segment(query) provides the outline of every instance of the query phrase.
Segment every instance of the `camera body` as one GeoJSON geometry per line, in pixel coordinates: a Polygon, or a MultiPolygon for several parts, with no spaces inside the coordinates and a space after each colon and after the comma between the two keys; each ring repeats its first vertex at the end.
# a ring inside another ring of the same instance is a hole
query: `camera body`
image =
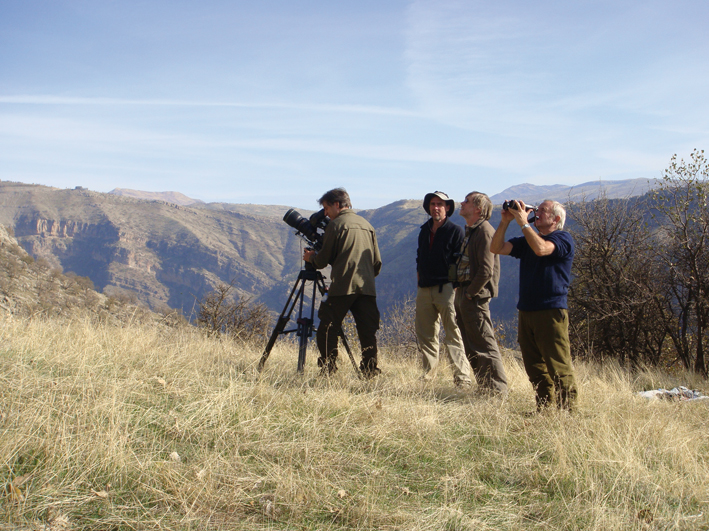
{"type": "Polygon", "coordinates": [[[323,209],[316,212],[307,219],[294,209],[289,209],[283,217],[283,221],[296,230],[298,235],[304,239],[312,249],[319,251],[322,247],[323,234],[318,231],[324,231],[329,221],[325,214],[323,209]]]}

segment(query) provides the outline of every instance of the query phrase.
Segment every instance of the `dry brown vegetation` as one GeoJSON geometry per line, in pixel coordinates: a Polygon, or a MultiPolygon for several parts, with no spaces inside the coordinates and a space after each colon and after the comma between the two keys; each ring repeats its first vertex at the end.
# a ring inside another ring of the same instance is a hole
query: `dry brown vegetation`
{"type": "Polygon", "coordinates": [[[694,150],[687,161],[673,157],[657,188],[647,197],[611,200],[603,196],[591,202],[582,202],[570,205],[568,214],[577,222],[571,232],[577,244],[569,302],[573,349],[577,354],[597,359],[612,358],[631,365],[680,366],[708,376],[706,336],[709,329],[709,163],[703,150],[694,150]]]}
{"type": "Polygon", "coordinates": [[[311,351],[304,375],[296,374],[297,346],[285,338],[278,342],[262,375],[255,372],[263,347],[204,333],[169,315],[159,316],[121,297],[97,294],[87,278],[66,274],[30,257],[0,228],[0,530],[135,529],[319,529],[461,530],[476,529],[709,529],[709,435],[706,402],[649,402],[634,395],[639,390],[684,385],[706,391],[706,381],[690,373],[665,374],[651,370],[624,371],[613,364],[578,364],[581,394],[579,413],[573,416],[551,411],[537,416],[531,389],[515,353],[507,350],[504,361],[511,386],[510,396],[502,401],[455,389],[450,371],[443,367],[434,383],[421,383],[410,300],[387,312],[380,333],[382,377],[368,383],[357,379],[346,358],[334,379],[320,379],[311,351]]]}
{"type": "Polygon", "coordinates": [[[66,319],[7,317],[0,323],[0,483],[4,485],[0,514],[0,530],[79,529],[374,529],[409,530],[528,529],[709,529],[709,427],[706,402],[650,402],[634,395],[638,390],[679,385],[702,388],[707,383],[690,374],[669,377],[649,370],[631,374],[612,366],[578,365],[581,395],[578,415],[570,416],[553,411],[536,415],[530,386],[513,352],[506,352],[504,360],[512,391],[504,402],[455,390],[450,371],[443,368],[432,384],[419,381],[419,364],[390,347],[382,356],[383,376],[369,383],[357,379],[345,360],[334,379],[320,379],[310,352],[304,376],[296,373],[297,347],[284,340],[277,344],[262,375],[255,371],[262,350],[206,336],[195,329],[129,323],[118,326],[93,317],[66,319]]]}

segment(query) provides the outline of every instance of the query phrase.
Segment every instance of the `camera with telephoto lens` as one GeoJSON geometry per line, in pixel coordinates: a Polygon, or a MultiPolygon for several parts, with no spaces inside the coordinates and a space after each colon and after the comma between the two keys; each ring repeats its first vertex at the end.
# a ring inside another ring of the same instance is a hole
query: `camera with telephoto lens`
{"type": "Polygon", "coordinates": [[[319,251],[322,247],[323,234],[318,231],[324,231],[329,221],[325,214],[324,209],[319,210],[313,214],[307,219],[294,209],[289,209],[284,216],[283,221],[296,230],[298,235],[304,239],[313,250],[319,251]]]}

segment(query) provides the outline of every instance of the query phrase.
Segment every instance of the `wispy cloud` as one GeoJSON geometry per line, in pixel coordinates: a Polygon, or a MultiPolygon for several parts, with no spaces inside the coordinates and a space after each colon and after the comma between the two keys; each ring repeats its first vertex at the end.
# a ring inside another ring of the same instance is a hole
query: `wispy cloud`
{"type": "MultiPolygon", "coordinates": [[[[583,130],[600,122],[607,128],[632,126],[633,112],[639,120],[670,120],[690,102],[694,105],[698,96],[697,87],[704,93],[709,89],[709,68],[698,68],[698,64],[706,65],[706,56],[678,44],[683,40],[697,41],[694,37],[677,35],[665,16],[678,14],[657,3],[644,7],[607,2],[566,5],[527,4],[506,0],[493,3],[478,1],[415,0],[410,6],[407,38],[408,82],[422,109],[442,122],[463,128],[513,136],[546,135],[551,142],[566,137],[570,128],[583,130]],[[662,49],[657,47],[658,34],[673,34],[673,41],[662,49]],[[652,49],[653,53],[641,53],[642,48],[652,49]]],[[[690,119],[700,121],[706,116],[707,105],[701,105],[690,119]]],[[[687,28],[698,27],[689,14],[683,14],[687,28]]]]}
{"type": "Polygon", "coordinates": [[[338,113],[384,115],[419,118],[424,117],[422,113],[400,108],[384,107],[361,105],[348,105],[308,104],[273,102],[250,102],[204,101],[167,99],[131,99],[100,97],[74,97],[47,95],[0,95],[0,103],[11,104],[45,105],[86,106],[125,106],[204,107],[258,109],[283,109],[307,111],[326,113],[338,113]]]}
{"type": "Polygon", "coordinates": [[[357,159],[486,167],[519,172],[542,159],[538,156],[524,159],[512,159],[495,150],[479,149],[430,148],[405,144],[385,143],[368,143],[358,139],[347,142],[328,140],[321,137],[303,138],[297,136],[271,135],[260,134],[248,139],[233,139],[226,136],[212,136],[195,132],[175,132],[155,131],[74,119],[0,115],[0,137],[16,139],[23,138],[36,148],[43,145],[51,149],[71,149],[96,155],[100,152],[127,153],[149,155],[153,157],[164,155],[201,152],[205,156],[212,156],[216,153],[231,154],[230,158],[240,158],[233,151],[250,152],[324,154],[357,159]]]}

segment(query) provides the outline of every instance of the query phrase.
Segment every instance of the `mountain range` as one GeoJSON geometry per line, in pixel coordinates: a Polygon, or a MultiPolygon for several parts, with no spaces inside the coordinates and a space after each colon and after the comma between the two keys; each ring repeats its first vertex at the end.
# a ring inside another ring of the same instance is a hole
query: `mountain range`
{"type": "MultiPolygon", "coordinates": [[[[0,185],[0,223],[12,229],[19,243],[36,259],[42,259],[54,268],[90,278],[98,290],[108,295],[131,297],[153,308],[174,307],[190,317],[196,302],[220,283],[233,283],[236,294],[264,303],[274,311],[280,311],[302,265],[301,257],[304,244],[282,219],[289,206],[204,203],[175,192],[143,192],[118,188],[109,193],[99,193],[82,188],[62,189],[45,186],[3,181],[0,185]]],[[[418,229],[428,218],[419,199],[397,201],[377,209],[359,211],[376,229],[384,266],[377,280],[378,300],[383,311],[415,293],[415,257],[418,229]]],[[[590,183],[579,187],[522,185],[506,190],[491,199],[500,204],[500,198],[519,198],[532,203],[546,197],[565,201],[582,187],[587,198],[604,188],[609,197],[624,197],[646,191],[648,183],[645,179],[610,183],[590,183]]],[[[518,267],[515,260],[503,257],[503,278],[499,298],[492,303],[493,315],[500,319],[510,319],[515,312],[518,267]]],[[[491,223],[499,223],[499,209],[495,209],[491,223]]],[[[463,225],[463,219],[455,213],[452,220],[463,225]]],[[[304,217],[313,211],[299,210],[304,217]]]]}
{"type": "Polygon", "coordinates": [[[501,204],[506,200],[521,199],[528,204],[537,204],[546,199],[553,199],[563,203],[596,200],[602,192],[609,198],[623,198],[643,195],[658,185],[659,179],[650,179],[639,178],[630,180],[608,181],[593,181],[575,185],[535,185],[527,183],[513,186],[496,195],[490,196],[494,204],[501,204]]]}

